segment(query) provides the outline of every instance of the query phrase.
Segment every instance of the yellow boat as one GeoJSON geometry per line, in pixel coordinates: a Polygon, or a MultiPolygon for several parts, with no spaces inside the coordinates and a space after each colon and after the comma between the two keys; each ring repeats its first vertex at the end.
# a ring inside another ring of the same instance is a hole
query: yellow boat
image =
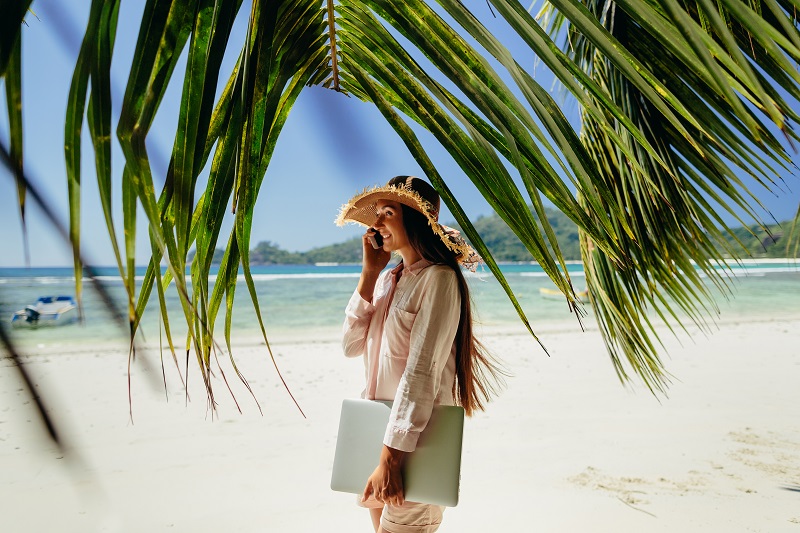
{"type": "MultiPolygon", "coordinates": [[[[560,290],[553,288],[540,288],[539,290],[540,294],[543,298],[555,300],[559,300],[566,299],[564,295],[560,290]]],[[[583,303],[589,303],[589,298],[588,289],[576,292],[576,295],[579,301],[583,303]]]]}

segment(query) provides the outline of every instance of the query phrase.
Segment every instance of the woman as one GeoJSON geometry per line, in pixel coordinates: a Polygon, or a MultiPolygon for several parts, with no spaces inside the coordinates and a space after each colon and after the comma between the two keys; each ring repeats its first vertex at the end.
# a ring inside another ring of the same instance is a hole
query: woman
{"type": "Polygon", "coordinates": [[[358,195],[342,208],[336,223],[356,222],[369,228],[362,238],[363,262],[359,283],[346,309],[343,344],[345,356],[364,356],[366,385],[363,397],[375,400],[393,400],[393,405],[379,463],[367,483],[359,503],[369,508],[375,532],[391,533],[434,532],[442,520],[443,506],[404,502],[401,469],[405,454],[413,452],[420,434],[425,427],[435,404],[462,405],[467,415],[482,409],[492,393],[500,373],[473,335],[469,292],[460,264],[474,270],[479,258],[455,231],[438,224],[439,196],[427,182],[411,176],[397,176],[382,187],[377,187],[358,195]],[[392,252],[398,253],[402,261],[394,268],[384,271],[392,252]],[[383,243],[370,243],[379,236],[383,243]]]}

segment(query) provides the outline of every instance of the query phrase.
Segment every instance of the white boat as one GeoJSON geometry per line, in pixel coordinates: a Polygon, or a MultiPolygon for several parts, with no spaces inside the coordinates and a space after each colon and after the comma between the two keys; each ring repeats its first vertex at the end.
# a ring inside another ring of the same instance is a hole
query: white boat
{"type": "Polygon", "coordinates": [[[35,304],[26,306],[25,308],[14,313],[11,320],[12,326],[17,327],[46,326],[61,325],[77,321],[76,302],[72,296],[46,296],[39,298],[35,304]]]}

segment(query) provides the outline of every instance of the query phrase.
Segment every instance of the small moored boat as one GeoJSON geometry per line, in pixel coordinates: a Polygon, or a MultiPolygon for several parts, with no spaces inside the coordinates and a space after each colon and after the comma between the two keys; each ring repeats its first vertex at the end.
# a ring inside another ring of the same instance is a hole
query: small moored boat
{"type": "Polygon", "coordinates": [[[38,299],[34,304],[26,306],[25,308],[14,313],[11,320],[11,324],[15,327],[28,326],[44,326],[61,325],[77,321],[76,302],[72,296],[45,296],[38,299]]]}
{"type": "MultiPolygon", "coordinates": [[[[540,294],[543,298],[555,300],[562,300],[566,298],[561,291],[557,289],[551,288],[543,288],[545,287],[539,289],[540,294]]],[[[589,298],[588,289],[582,291],[578,291],[575,293],[579,301],[583,303],[589,303],[589,298]]]]}

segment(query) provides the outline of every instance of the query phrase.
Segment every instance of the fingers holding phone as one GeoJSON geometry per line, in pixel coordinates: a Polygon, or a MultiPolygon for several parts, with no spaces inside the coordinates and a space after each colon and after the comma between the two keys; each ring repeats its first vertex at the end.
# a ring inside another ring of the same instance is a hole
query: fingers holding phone
{"type": "Polygon", "coordinates": [[[380,271],[387,265],[392,255],[382,248],[382,236],[373,228],[369,228],[362,238],[364,244],[363,249],[364,267],[370,270],[380,271]]]}
{"type": "Polygon", "coordinates": [[[382,248],[383,244],[383,239],[379,232],[373,228],[369,228],[367,234],[367,238],[373,248],[377,250],[382,248]]]}

